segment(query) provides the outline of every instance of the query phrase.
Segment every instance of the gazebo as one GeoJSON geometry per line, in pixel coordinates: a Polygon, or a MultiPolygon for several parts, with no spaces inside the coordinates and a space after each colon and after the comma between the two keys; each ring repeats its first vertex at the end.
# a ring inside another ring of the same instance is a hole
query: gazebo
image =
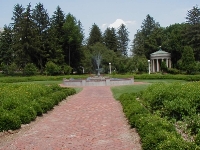
{"type": "Polygon", "coordinates": [[[160,49],[157,51],[151,54],[150,55],[151,68],[151,72],[159,72],[161,71],[161,67],[160,67],[162,62],[164,61],[166,62],[166,66],[169,68],[171,68],[171,54],[167,52],[162,50],[160,45],[160,49]]]}

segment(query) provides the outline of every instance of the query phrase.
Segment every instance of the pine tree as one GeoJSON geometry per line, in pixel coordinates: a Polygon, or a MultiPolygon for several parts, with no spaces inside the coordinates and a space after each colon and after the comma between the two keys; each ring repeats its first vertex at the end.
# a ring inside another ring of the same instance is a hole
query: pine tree
{"type": "Polygon", "coordinates": [[[80,63],[81,50],[80,49],[81,45],[83,41],[83,36],[81,30],[80,32],[80,27],[74,16],[69,13],[66,17],[65,24],[64,22],[63,29],[64,33],[63,40],[63,46],[65,57],[65,61],[68,62],[68,65],[73,68],[75,68],[79,67],[80,63]]]}
{"type": "Polygon", "coordinates": [[[12,35],[13,31],[12,33],[12,28],[10,26],[6,26],[5,24],[4,29],[4,30],[0,35],[0,64],[9,65],[14,61],[14,52],[12,48],[12,39],[13,41],[12,35]]]}
{"type": "Polygon", "coordinates": [[[89,46],[93,45],[98,42],[101,43],[102,43],[102,34],[100,28],[95,24],[93,24],[91,29],[90,30],[89,36],[87,44],[89,46]]]}
{"type": "Polygon", "coordinates": [[[17,5],[15,6],[13,15],[12,19],[14,22],[13,24],[12,22],[13,28],[13,43],[12,47],[14,51],[16,58],[16,62],[18,66],[23,68],[28,62],[31,62],[31,53],[34,49],[34,39],[35,34],[34,30],[35,28],[32,17],[31,12],[32,12],[30,3],[25,10],[21,5],[17,5]]]}
{"type": "Polygon", "coordinates": [[[141,31],[139,30],[138,30],[134,37],[133,43],[132,46],[132,50],[131,50],[133,54],[133,56],[137,55],[135,56],[141,56],[145,54],[144,45],[144,37],[141,31]]]}
{"type": "Polygon", "coordinates": [[[48,36],[48,31],[50,23],[49,20],[49,16],[47,12],[47,10],[45,10],[43,4],[39,3],[38,3],[33,10],[32,15],[32,16],[34,23],[36,32],[35,33],[35,40],[34,51],[31,52],[32,59],[35,61],[36,65],[38,65],[41,71],[42,74],[47,60],[48,54],[49,41],[48,40],[49,34],[48,36]]]}
{"type": "Polygon", "coordinates": [[[65,64],[64,57],[64,52],[62,48],[63,44],[63,40],[64,32],[63,27],[65,20],[65,15],[64,13],[58,5],[56,9],[56,10],[52,16],[50,20],[51,24],[50,22],[49,37],[50,38],[48,38],[50,42],[49,54],[48,61],[51,61],[57,64],[57,65],[61,65],[61,66],[65,64]]]}
{"type": "Polygon", "coordinates": [[[161,27],[160,26],[158,22],[155,22],[154,18],[152,17],[148,14],[142,23],[141,28],[142,33],[144,36],[145,37],[149,36],[155,28],[161,27]]]}
{"type": "Polygon", "coordinates": [[[125,25],[123,23],[118,29],[117,33],[118,39],[118,51],[119,51],[121,55],[128,56],[128,51],[129,37],[128,39],[129,33],[125,25]]]}
{"type": "Polygon", "coordinates": [[[187,19],[186,21],[189,25],[186,31],[186,37],[188,45],[192,47],[194,51],[195,59],[198,61],[200,61],[200,8],[197,7],[199,6],[195,6],[190,10],[188,11],[186,19],[187,19]]]}
{"type": "Polygon", "coordinates": [[[113,28],[107,28],[104,33],[103,38],[104,43],[107,48],[114,51],[115,52],[117,52],[117,44],[118,46],[117,42],[118,44],[116,30],[113,28]]]}

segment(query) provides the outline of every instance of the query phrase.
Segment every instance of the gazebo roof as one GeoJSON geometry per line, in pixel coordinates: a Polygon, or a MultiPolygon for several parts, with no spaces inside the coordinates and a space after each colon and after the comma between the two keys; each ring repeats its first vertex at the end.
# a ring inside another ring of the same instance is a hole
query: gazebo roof
{"type": "Polygon", "coordinates": [[[167,55],[171,54],[167,52],[162,50],[160,46],[160,49],[157,51],[151,54],[151,56],[154,55],[164,55],[169,54],[167,55]]]}

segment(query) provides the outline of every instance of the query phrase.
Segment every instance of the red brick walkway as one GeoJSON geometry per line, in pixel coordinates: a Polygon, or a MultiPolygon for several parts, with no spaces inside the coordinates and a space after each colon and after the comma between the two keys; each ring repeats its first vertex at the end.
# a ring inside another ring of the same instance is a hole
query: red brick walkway
{"type": "Polygon", "coordinates": [[[85,87],[82,91],[76,95],[72,96],[67,103],[64,103],[57,107],[46,117],[42,119],[29,130],[22,135],[11,141],[2,147],[0,146],[1,150],[44,150],[110,150],[136,150],[140,149],[139,143],[134,142],[134,138],[131,133],[128,126],[123,114],[121,106],[112,96],[112,92],[110,91],[110,87],[85,87]]]}

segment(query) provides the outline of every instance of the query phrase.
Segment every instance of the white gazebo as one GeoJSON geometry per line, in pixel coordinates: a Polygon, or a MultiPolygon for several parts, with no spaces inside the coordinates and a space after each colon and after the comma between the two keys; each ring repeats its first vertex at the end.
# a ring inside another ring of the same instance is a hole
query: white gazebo
{"type": "Polygon", "coordinates": [[[167,52],[162,50],[161,47],[161,45],[159,50],[155,52],[150,55],[151,67],[151,72],[160,72],[161,70],[161,62],[165,61],[166,62],[166,66],[169,68],[171,68],[171,54],[167,52]]]}

